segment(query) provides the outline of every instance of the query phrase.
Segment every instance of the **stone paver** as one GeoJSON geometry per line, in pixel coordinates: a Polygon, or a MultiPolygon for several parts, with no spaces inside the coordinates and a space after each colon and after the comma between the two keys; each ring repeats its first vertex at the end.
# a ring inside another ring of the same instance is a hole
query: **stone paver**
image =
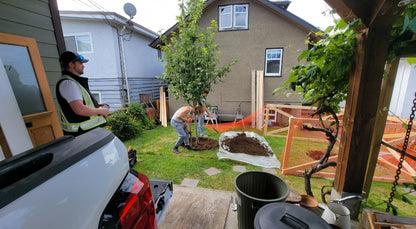
{"type": "Polygon", "coordinates": [[[277,173],[276,169],[272,168],[263,168],[262,171],[265,172],[275,175],[277,175],[277,173]]]}
{"type": "Polygon", "coordinates": [[[246,167],[244,166],[233,166],[233,171],[238,172],[246,172],[246,167]]]}
{"type": "Polygon", "coordinates": [[[197,185],[199,182],[199,180],[194,179],[184,178],[184,179],[181,184],[182,186],[189,187],[197,187],[197,185]]]}
{"type": "MultiPolygon", "coordinates": [[[[404,188],[401,189],[405,192],[410,192],[412,189],[404,187],[404,188]]],[[[416,192],[411,192],[410,195],[415,196],[416,196],[416,192]]]]}
{"type": "Polygon", "coordinates": [[[211,167],[209,168],[204,170],[204,171],[207,175],[211,176],[221,173],[221,171],[213,167],[211,167]]]}

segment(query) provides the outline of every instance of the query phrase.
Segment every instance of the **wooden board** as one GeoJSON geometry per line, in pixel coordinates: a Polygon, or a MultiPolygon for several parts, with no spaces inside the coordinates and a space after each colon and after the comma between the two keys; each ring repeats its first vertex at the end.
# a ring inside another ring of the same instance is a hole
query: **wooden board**
{"type": "Polygon", "coordinates": [[[161,229],[223,229],[225,225],[230,203],[231,197],[235,193],[216,190],[197,188],[192,188],[180,186],[174,186],[173,191],[173,196],[169,203],[166,211],[158,228],[161,229]]]}
{"type": "Polygon", "coordinates": [[[361,214],[359,228],[368,229],[394,228],[398,228],[415,229],[416,227],[416,218],[396,216],[391,215],[388,213],[376,210],[370,209],[363,209],[361,214]]]}

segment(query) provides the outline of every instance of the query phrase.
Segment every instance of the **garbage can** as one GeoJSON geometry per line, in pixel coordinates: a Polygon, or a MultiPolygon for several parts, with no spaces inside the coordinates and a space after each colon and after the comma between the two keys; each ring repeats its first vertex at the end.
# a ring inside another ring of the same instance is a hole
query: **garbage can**
{"type": "Polygon", "coordinates": [[[237,207],[238,229],[254,229],[254,219],[257,212],[261,207],[267,204],[277,202],[284,202],[289,194],[289,186],[284,180],[277,176],[269,173],[258,171],[251,171],[242,173],[235,178],[234,183],[237,194],[237,207]]]}
{"type": "Polygon", "coordinates": [[[255,217],[254,222],[255,229],[267,229],[271,228],[288,229],[331,229],[332,227],[323,219],[313,212],[305,208],[292,204],[278,202],[280,203],[274,203],[268,204],[264,206],[257,212],[255,217]]]}

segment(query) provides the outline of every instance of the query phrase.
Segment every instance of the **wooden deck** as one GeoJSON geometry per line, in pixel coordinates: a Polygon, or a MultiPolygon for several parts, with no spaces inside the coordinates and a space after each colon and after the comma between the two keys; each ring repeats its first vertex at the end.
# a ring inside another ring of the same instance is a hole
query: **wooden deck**
{"type": "Polygon", "coordinates": [[[192,187],[176,186],[174,185],[172,198],[169,203],[166,211],[158,228],[161,229],[214,229],[237,228],[237,212],[230,211],[230,205],[231,197],[235,197],[236,193],[232,192],[192,187]]]}

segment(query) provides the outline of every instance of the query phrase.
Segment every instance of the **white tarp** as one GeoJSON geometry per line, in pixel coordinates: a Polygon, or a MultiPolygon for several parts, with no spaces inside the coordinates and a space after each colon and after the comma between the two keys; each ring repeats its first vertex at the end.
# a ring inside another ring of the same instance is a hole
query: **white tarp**
{"type": "Polygon", "coordinates": [[[241,132],[229,131],[221,134],[219,140],[219,151],[217,155],[220,160],[224,158],[239,161],[261,167],[266,168],[280,168],[281,164],[266,140],[261,136],[253,132],[241,132]],[[261,144],[271,152],[273,152],[273,156],[256,156],[243,153],[231,153],[226,145],[223,146],[222,142],[226,139],[233,138],[242,133],[245,133],[245,136],[258,139],[261,144]]]}

